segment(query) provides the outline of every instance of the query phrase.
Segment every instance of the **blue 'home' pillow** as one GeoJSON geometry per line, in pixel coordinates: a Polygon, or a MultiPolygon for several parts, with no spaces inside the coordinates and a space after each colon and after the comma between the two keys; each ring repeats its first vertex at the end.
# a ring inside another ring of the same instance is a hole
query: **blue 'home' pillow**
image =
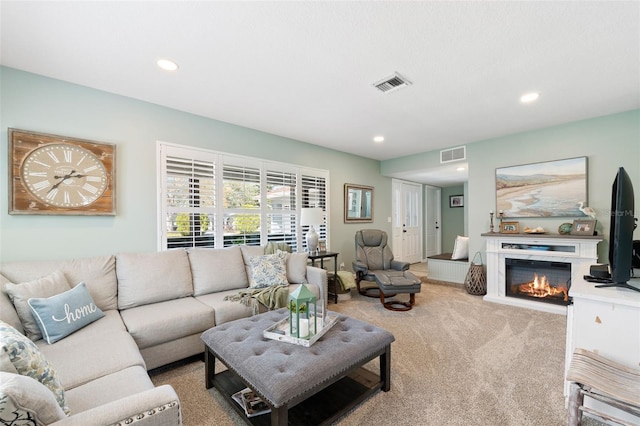
{"type": "Polygon", "coordinates": [[[44,340],[51,344],[67,336],[93,322],[103,317],[104,313],[96,306],[84,283],[80,283],[72,289],[60,294],[47,298],[30,298],[28,302],[36,322],[42,333],[44,340]]]}

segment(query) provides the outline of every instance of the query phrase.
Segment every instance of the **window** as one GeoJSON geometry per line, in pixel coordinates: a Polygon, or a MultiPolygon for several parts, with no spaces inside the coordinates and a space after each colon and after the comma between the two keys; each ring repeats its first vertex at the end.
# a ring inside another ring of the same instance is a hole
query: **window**
{"type": "MultiPolygon", "coordinates": [[[[160,159],[159,171],[161,232],[159,237],[161,250],[184,247],[224,247],[237,244],[262,245],[269,241],[284,242],[290,245],[294,251],[302,251],[307,248],[303,237],[309,229],[298,226],[301,207],[321,207],[326,212],[328,208],[328,171],[313,169],[241,156],[236,156],[200,149],[163,143],[159,143],[160,159]]],[[[328,218],[325,214],[325,223],[317,230],[321,239],[328,239],[327,230],[328,218]]]]}

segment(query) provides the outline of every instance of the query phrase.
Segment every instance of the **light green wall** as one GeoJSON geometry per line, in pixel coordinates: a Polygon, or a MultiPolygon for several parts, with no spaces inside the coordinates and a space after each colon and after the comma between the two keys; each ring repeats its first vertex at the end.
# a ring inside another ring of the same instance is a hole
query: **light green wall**
{"type": "Polygon", "coordinates": [[[126,252],[152,252],[158,249],[157,185],[156,142],[162,141],[330,170],[330,249],[340,252],[339,260],[349,266],[354,257],[354,234],[362,225],[343,223],[343,186],[346,182],[369,185],[375,187],[374,222],[366,225],[391,232],[387,217],[391,216],[391,179],[381,176],[378,161],[368,159],[178,111],[152,104],[0,66],[0,140],[4,149],[0,149],[0,205],[0,261],[60,259],[126,252]],[[116,194],[117,198],[117,216],[111,217],[8,215],[7,127],[113,143],[117,146],[116,194]]]}
{"type": "MultiPolygon", "coordinates": [[[[485,242],[481,234],[489,231],[489,211],[496,211],[495,186],[495,168],[583,156],[588,157],[588,204],[596,210],[598,222],[597,231],[608,239],[611,186],[618,167],[623,166],[632,178],[637,201],[640,187],[640,109],[616,114],[467,144],[467,160],[469,168],[469,176],[466,189],[466,224],[470,241],[469,252],[484,251],[485,242]]],[[[399,171],[417,170],[421,167],[439,167],[439,150],[381,162],[381,173],[387,174],[399,171]]],[[[575,218],[532,218],[519,220],[521,228],[543,226],[549,233],[557,233],[558,226],[564,222],[570,222],[575,218]]],[[[608,240],[598,245],[599,262],[607,262],[608,240]]],[[[636,216],[640,216],[640,206],[636,201],[636,216]]],[[[640,230],[635,230],[634,239],[640,239],[640,230]]],[[[443,248],[445,243],[443,234],[443,248]]]]}
{"type": "MultiPolygon", "coordinates": [[[[330,249],[340,252],[340,262],[351,263],[354,251],[353,234],[364,225],[343,223],[343,184],[347,182],[375,186],[374,222],[365,225],[392,232],[386,218],[391,216],[391,179],[381,176],[393,171],[416,170],[439,166],[438,150],[381,162],[367,159],[143,102],[0,66],[0,141],[5,149],[0,149],[0,187],[5,195],[0,198],[0,261],[56,259],[126,252],[148,252],[157,250],[157,229],[156,140],[326,169],[330,170],[330,249]],[[8,215],[7,131],[9,127],[113,143],[117,144],[117,192],[118,214],[114,217],[46,216],[8,215]]],[[[468,144],[469,181],[465,188],[465,234],[470,235],[470,253],[484,249],[484,239],[479,235],[489,229],[489,210],[495,210],[495,168],[534,162],[581,156],[589,157],[589,204],[598,211],[599,231],[608,234],[611,184],[618,166],[624,166],[630,175],[637,195],[640,184],[640,110],[627,112],[468,144]]],[[[521,226],[542,226],[554,233],[559,224],[570,219],[521,219],[521,226]]],[[[598,245],[602,262],[606,258],[607,242],[598,245]]],[[[640,239],[639,230],[634,237],[640,239]]]]}
{"type": "Polygon", "coordinates": [[[449,253],[453,252],[455,240],[458,235],[465,236],[465,217],[464,212],[466,209],[466,201],[463,208],[450,208],[449,197],[453,195],[465,195],[464,189],[464,185],[442,188],[441,193],[441,219],[442,253],[449,253]]]}
{"type": "MultiPolygon", "coordinates": [[[[583,156],[588,157],[588,205],[596,209],[598,222],[596,230],[608,239],[598,245],[599,262],[607,262],[611,187],[619,166],[624,167],[631,177],[637,200],[640,187],[640,109],[611,115],[478,142],[467,145],[467,155],[469,159],[469,178],[468,182],[470,253],[480,250],[484,251],[484,240],[479,234],[489,231],[489,210],[496,211],[495,196],[495,169],[501,167],[583,156]]],[[[519,220],[521,228],[541,226],[551,233],[557,233],[558,226],[564,222],[570,222],[575,218],[532,218],[519,220]]],[[[636,230],[635,239],[640,239],[640,231],[636,230]]],[[[636,217],[640,211],[636,202],[636,217]]]]}

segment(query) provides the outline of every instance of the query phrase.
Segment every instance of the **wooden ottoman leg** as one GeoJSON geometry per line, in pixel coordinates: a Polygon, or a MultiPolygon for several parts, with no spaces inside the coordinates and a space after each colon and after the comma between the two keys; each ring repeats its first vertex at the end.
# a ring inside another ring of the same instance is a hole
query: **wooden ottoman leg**
{"type": "Polygon", "coordinates": [[[209,389],[213,387],[213,383],[215,376],[215,356],[211,351],[209,347],[205,346],[205,389],[209,389]]]}
{"type": "Polygon", "coordinates": [[[272,408],[271,417],[271,426],[288,426],[288,405],[287,405],[276,408],[272,408]]]}
{"type": "Polygon", "coordinates": [[[573,381],[570,385],[570,389],[568,402],[567,419],[567,426],[577,426],[581,423],[582,412],[580,408],[583,404],[584,396],[579,385],[573,381]]]}
{"type": "Polygon", "coordinates": [[[385,348],[385,352],[381,354],[379,358],[380,370],[381,390],[387,393],[390,389],[390,384],[391,362],[391,345],[387,345],[385,348]]]}

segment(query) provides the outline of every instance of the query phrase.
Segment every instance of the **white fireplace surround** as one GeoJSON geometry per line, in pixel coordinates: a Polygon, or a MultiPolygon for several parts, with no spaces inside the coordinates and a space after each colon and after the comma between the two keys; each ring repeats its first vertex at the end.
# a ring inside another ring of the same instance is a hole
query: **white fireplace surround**
{"type": "Polygon", "coordinates": [[[603,238],[599,236],[578,236],[554,234],[514,234],[484,233],[483,237],[487,238],[486,247],[487,269],[487,293],[483,300],[554,313],[566,315],[567,307],[539,301],[510,297],[506,296],[505,282],[506,278],[505,258],[571,263],[571,282],[582,280],[584,275],[588,275],[590,266],[597,263],[597,245],[603,238]]]}

